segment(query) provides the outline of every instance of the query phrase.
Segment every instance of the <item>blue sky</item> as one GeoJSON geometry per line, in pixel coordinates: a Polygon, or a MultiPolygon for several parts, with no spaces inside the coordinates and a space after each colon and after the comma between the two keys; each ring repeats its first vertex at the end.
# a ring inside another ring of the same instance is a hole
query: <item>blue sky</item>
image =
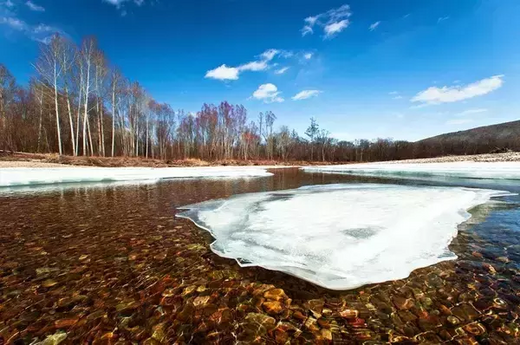
{"type": "Polygon", "coordinates": [[[170,103],[174,109],[197,111],[204,102],[217,103],[223,100],[246,106],[250,117],[256,118],[260,111],[271,110],[279,117],[275,125],[289,125],[302,135],[312,116],[337,139],[374,138],[378,137],[415,140],[437,134],[518,119],[520,104],[520,0],[434,0],[361,0],[357,1],[267,0],[0,0],[0,62],[5,64],[23,85],[35,71],[31,66],[38,54],[38,44],[53,32],[60,31],[78,43],[87,35],[94,35],[112,64],[119,67],[128,78],[139,81],[156,100],[170,103]]]}

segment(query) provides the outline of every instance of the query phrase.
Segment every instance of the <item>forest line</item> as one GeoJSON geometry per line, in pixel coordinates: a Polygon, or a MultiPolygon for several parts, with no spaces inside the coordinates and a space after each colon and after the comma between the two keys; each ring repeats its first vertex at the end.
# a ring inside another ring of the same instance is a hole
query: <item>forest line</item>
{"type": "Polygon", "coordinates": [[[241,160],[318,161],[342,162],[349,161],[378,161],[433,157],[442,155],[487,153],[500,148],[520,149],[518,143],[501,142],[497,140],[481,142],[445,141],[418,143],[388,139],[341,141],[335,139],[312,118],[304,136],[284,125],[277,126],[277,117],[271,110],[250,117],[244,106],[223,102],[218,105],[204,104],[196,114],[174,109],[170,104],[155,101],[137,81],[131,81],[109,62],[93,37],[86,37],[79,46],[62,36],[55,34],[48,44],[41,43],[39,57],[33,64],[35,73],[27,87],[20,86],[6,67],[0,63],[0,149],[6,152],[57,153],[61,155],[114,157],[119,156],[153,158],[166,160],[196,158],[208,161],[235,159],[241,160]]]}

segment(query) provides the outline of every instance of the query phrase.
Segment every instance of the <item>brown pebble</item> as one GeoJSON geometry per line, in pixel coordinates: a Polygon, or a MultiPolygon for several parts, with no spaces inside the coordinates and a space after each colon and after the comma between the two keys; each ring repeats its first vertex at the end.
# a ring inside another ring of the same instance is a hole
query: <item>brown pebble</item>
{"type": "Polygon", "coordinates": [[[268,301],[263,303],[263,308],[268,314],[273,315],[280,314],[283,310],[282,304],[280,302],[276,301],[268,301]]]}
{"type": "Polygon", "coordinates": [[[73,318],[71,319],[63,319],[55,321],[55,327],[58,328],[68,328],[76,324],[79,320],[78,318],[73,318]]]}
{"type": "Polygon", "coordinates": [[[295,318],[303,321],[304,320],[307,318],[301,311],[298,310],[294,312],[293,315],[295,318]]]}
{"type": "Polygon", "coordinates": [[[358,311],[353,309],[346,309],[340,312],[340,316],[347,319],[353,319],[357,318],[358,315],[358,311]]]}
{"type": "Polygon", "coordinates": [[[280,301],[288,298],[284,291],[281,289],[273,289],[266,291],[264,294],[264,298],[271,300],[280,301]]]}

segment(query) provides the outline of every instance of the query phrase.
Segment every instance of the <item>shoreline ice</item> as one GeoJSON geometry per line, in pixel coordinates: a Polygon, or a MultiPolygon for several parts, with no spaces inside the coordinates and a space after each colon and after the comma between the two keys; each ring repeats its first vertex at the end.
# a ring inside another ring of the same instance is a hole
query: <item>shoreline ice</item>
{"type": "Polygon", "coordinates": [[[425,177],[462,178],[479,179],[510,179],[515,180],[520,179],[520,162],[454,162],[432,163],[401,163],[395,162],[389,163],[382,162],[378,163],[354,164],[330,166],[308,166],[300,168],[306,172],[320,172],[379,177],[395,177],[402,178],[425,177]]]}
{"type": "Polygon", "coordinates": [[[255,266],[283,272],[332,290],[347,290],[374,283],[406,278],[413,270],[456,258],[455,254],[448,250],[448,246],[457,234],[459,225],[472,217],[467,211],[476,206],[487,202],[493,197],[511,195],[507,192],[457,187],[425,187],[377,184],[333,185],[307,186],[298,189],[237,195],[226,199],[214,200],[179,208],[181,212],[177,217],[189,219],[202,229],[210,232],[215,239],[210,248],[220,256],[236,260],[242,267],[255,266]]]}
{"type": "Polygon", "coordinates": [[[75,183],[108,182],[131,181],[157,181],[165,179],[196,178],[236,178],[259,177],[271,176],[272,173],[267,172],[265,167],[198,167],[194,168],[190,167],[158,168],[121,168],[83,167],[71,167],[59,168],[0,168],[0,191],[5,187],[33,186],[75,183]]]}

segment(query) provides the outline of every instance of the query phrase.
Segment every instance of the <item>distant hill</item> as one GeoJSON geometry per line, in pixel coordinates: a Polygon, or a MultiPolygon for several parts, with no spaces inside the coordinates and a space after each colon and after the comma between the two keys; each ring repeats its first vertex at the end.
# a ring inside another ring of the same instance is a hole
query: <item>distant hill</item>
{"type": "Polygon", "coordinates": [[[419,141],[417,142],[446,141],[467,141],[496,140],[502,141],[503,140],[513,140],[515,141],[520,140],[520,119],[519,121],[515,121],[492,125],[480,127],[462,131],[452,132],[428,138],[419,141]]]}
{"type": "Polygon", "coordinates": [[[421,147],[425,151],[435,151],[436,156],[438,152],[442,154],[469,154],[499,152],[509,150],[516,151],[520,151],[520,121],[513,121],[494,125],[479,127],[472,129],[444,134],[424,139],[416,142],[415,144],[421,147]]]}

